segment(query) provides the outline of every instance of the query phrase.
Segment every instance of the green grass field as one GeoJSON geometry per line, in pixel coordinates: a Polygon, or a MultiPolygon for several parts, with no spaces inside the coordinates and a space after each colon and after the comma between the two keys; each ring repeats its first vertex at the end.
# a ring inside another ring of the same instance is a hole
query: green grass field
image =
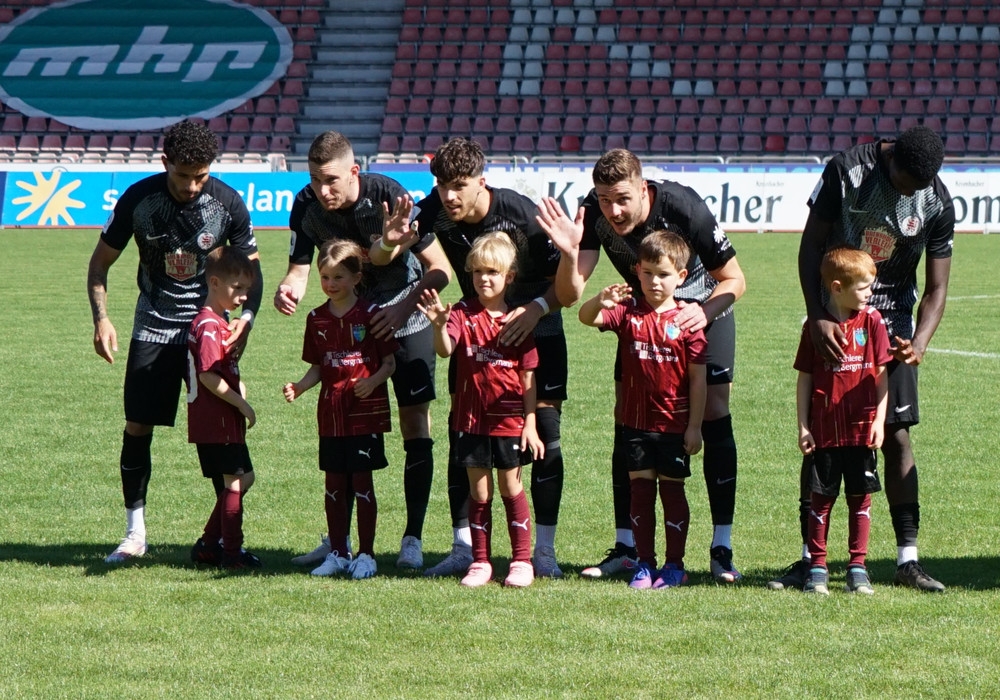
{"type": "MultiPolygon", "coordinates": [[[[112,367],[94,355],[84,272],[97,235],[94,231],[4,230],[0,304],[0,407],[0,697],[631,697],[1000,697],[1000,558],[995,417],[1000,409],[1000,339],[996,330],[1000,237],[968,235],[956,240],[950,302],[920,376],[922,423],[913,432],[922,492],[921,560],[949,589],[937,596],[889,586],[895,566],[895,547],[884,496],[876,495],[869,565],[877,588],[874,598],[850,596],[841,591],[846,550],[845,508],[838,504],[830,537],[832,594],[822,599],[764,589],[764,582],[799,554],[793,356],[803,315],[795,269],[796,235],[734,235],[749,288],[737,311],[739,341],[733,411],[740,454],[740,480],[733,548],[746,581],[734,589],[715,586],[707,572],[711,527],[699,463],[687,489],[693,513],[687,561],[692,585],[664,593],[632,592],[620,581],[583,581],[577,573],[612,544],[609,465],[614,340],[580,324],[566,312],[571,361],[570,396],[562,422],[567,474],[557,549],[566,579],[539,581],[527,590],[462,589],[455,580],[430,580],[397,572],[394,563],[404,519],[399,434],[389,437],[391,467],[375,477],[380,506],[378,576],[368,581],[316,579],[287,563],[290,557],[314,547],[324,526],[321,476],[316,467],[315,394],[289,406],[281,398],[282,383],[299,378],[303,313],[285,319],[270,308],[270,297],[286,265],[288,231],[258,231],[265,274],[265,304],[241,367],[260,421],[249,436],[258,479],[246,505],[246,544],[266,562],[259,575],[229,575],[192,569],[187,556],[215,498],[182,428],[157,430],[147,518],[151,553],[133,566],[108,567],[103,562],[124,528],[117,464],[122,426],[121,385],[135,296],[135,250],[131,246],[111,272],[110,311],[123,343],[112,367]]],[[[451,546],[444,478],[446,398],[433,407],[438,470],[424,540],[427,562],[434,564],[451,546]]],[[[613,279],[603,263],[588,292],[613,279]]],[[[493,540],[499,558],[510,550],[500,529],[493,540]]],[[[322,302],[315,277],[305,306],[322,302]]]]}

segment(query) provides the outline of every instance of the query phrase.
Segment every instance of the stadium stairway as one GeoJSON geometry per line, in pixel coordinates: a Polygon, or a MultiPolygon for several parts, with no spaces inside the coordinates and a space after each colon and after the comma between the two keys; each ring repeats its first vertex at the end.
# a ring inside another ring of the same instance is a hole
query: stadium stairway
{"type": "Polygon", "coordinates": [[[352,142],[358,154],[374,153],[379,139],[402,20],[404,0],[339,0],[322,11],[323,24],[317,33],[319,40],[311,70],[311,79],[303,104],[302,116],[297,119],[298,131],[294,145],[294,153],[305,154],[315,136],[325,130],[335,129],[345,134],[352,142]]]}

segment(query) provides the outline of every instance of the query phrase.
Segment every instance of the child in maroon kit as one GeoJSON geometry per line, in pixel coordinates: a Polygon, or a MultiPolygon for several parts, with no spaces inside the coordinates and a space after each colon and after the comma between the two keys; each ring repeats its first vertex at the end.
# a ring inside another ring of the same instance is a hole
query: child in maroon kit
{"type": "Polygon", "coordinates": [[[811,566],[803,591],[828,595],[827,540],[830,513],[843,481],[849,511],[849,554],[846,591],[871,595],[873,590],[865,565],[870,528],[871,494],[881,489],[876,469],[876,451],[883,442],[889,380],[885,368],[892,358],[887,331],[880,313],[867,305],[877,268],[868,253],[850,248],[835,248],[825,254],[820,269],[823,283],[829,294],[826,310],[829,319],[841,325],[846,341],[844,361],[836,366],[826,363],[815,350],[806,325],[803,330],[794,366],[799,372],[797,386],[798,443],[803,454],[813,455],[811,508],[808,526],[808,544],[811,566]]]}
{"type": "Polygon", "coordinates": [[[216,505],[205,527],[203,535],[192,548],[191,557],[195,563],[220,566],[229,570],[260,567],[260,559],[242,549],[243,496],[253,483],[254,473],[245,439],[246,429],[256,424],[255,412],[245,398],[246,391],[239,374],[238,355],[229,345],[230,325],[224,316],[244,303],[255,276],[254,265],[244,253],[234,247],[222,246],[211,251],[206,258],[205,273],[208,289],[205,305],[194,318],[188,336],[189,371],[185,378],[188,389],[188,440],[196,445],[203,475],[213,480],[217,497],[216,505]]]}
{"type": "Polygon", "coordinates": [[[357,296],[356,287],[361,281],[364,256],[362,249],[351,240],[332,239],[321,246],[317,261],[322,288],[329,300],[309,313],[306,323],[302,359],[312,365],[300,381],[286,384],[282,390],[289,403],[317,384],[322,383],[317,409],[319,433],[319,467],[325,474],[325,505],[331,548],[323,563],[310,572],[317,577],[349,572],[354,579],[370,578],[378,571],[373,552],[378,509],[371,472],[387,467],[384,445],[384,433],[390,431],[390,411],[386,383],[395,369],[394,353],[399,347],[394,339],[378,340],[371,331],[371,320],[380,308],[357,296]],[[348,551],[351,493],[356,503],[359,545],[357,557],[351,560],[348,551]]]}
{"type": "Polygon", "coordinates": [[[627,449],[631,496],[631,513],[638,563],[629,587],[636,589],[667,589],[685,584],[688,578],[683,565],[690,513],[683,482],[690,474],[689,457],[702,449],[701,431],[707,394],[704,332],[683,332],[673,321],[680,311],[673,292],[686,279],[690,250],[682,238],[668,231],[657,231],[644,238],[637,251],[636,272],[641,284],[642,299],[632,298],[629,285],[613,284],[580,306],[579,317],[582,323],[618,334],[622,368],[622,422],[627,449]],[[655,507],[657,484],[664,515],[666,550],[664,568],[656,571],[655,536],[655,507]]]}
{"type": "Polygon", "coordinates": [[[531,517],[521,480],[521,467],[544,456],[544,445],[538,437],[535,422],[536,391],[533,371],[539,360],[531,335],[518,345],[503,346],[498,340],[510,308],[503,295],[515,276],[517,251],[506,233],[488,233],[475,239],[465,262],[478,298],[444,306],[435,290],[425,291],[419,308],[433,325],[435,349],[442,358],[456,353],[457,390],[452,399],[452,428],[458,435],[456,449],[459,463],[467,468],[470,486],[470,521],[473,561],[461,583],[470,588],[484,585],[492,579],[491,550],[491,510],[493,495],[493,467],[497,469],[497,479],[507,518],[512,551],[510,567],[504,584],[522,588],[533,583],[534,573],[531,561],[531,517]]]}

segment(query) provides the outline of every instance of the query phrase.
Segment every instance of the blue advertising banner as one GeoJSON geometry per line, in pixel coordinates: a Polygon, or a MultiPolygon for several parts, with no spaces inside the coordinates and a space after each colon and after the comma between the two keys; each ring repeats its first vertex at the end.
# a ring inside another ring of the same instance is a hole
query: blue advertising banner
{"type": "MultiPolygon", "coordinates": [[[[0,190],[3,194],[0,224],[6,227],[21,226],[50,227],[102,227],[121,193],[129,186],[154,172],[121,171],[95,172],[66,171],[57,168],[50,171],[21,171],[0,173],[0,190]]],[[[296,193],[309,182],[308,172],[220,172],[215,175],[238,191],[246,202],[255,226],[259,228],[286,228],[296,193]]],[[[417,201],[430,191],[433,181],[425,165],[417,165],[408,170],[396,169],[388,173],[406,187],[417,201]]]]}

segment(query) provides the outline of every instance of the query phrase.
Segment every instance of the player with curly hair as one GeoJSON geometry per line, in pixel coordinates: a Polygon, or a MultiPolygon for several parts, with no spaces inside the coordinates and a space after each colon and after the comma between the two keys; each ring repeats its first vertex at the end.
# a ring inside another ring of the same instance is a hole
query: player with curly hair
{"type": "MultiPolygon", "coordinates": [[[[124,380],[125,425],[120,458],[120,469],[126,512],[126,536],[105,561],[115,563],[143,556],[147,550],[144,512],[151,469],[151,444],[154,425],[174,425],[181,385],[187,369],[187,331],[206,298],[205,260],[210,252],[221,245],[232,245],[252,259],[256,273],[241,315],[230,321],[232,334],[229,343],[239,355],[260,304],[262,284],[258,252],[247,207],[235,190],[210,175],[210,166],[218,153],[217,136],[203,124],[187,121],[172,126],[164,136],[163,173],[147,177],[127,188],[115,205],[89,262],[87,285],[94,323],[94,346],[97,354],[111,364],[118,349],[117,334],[107,310],[107,273],[133,237],[139,252],[138,297],[124,380]]],[[[220,476],[216,484],[217,493],[225,487],[220,476]]]]}

